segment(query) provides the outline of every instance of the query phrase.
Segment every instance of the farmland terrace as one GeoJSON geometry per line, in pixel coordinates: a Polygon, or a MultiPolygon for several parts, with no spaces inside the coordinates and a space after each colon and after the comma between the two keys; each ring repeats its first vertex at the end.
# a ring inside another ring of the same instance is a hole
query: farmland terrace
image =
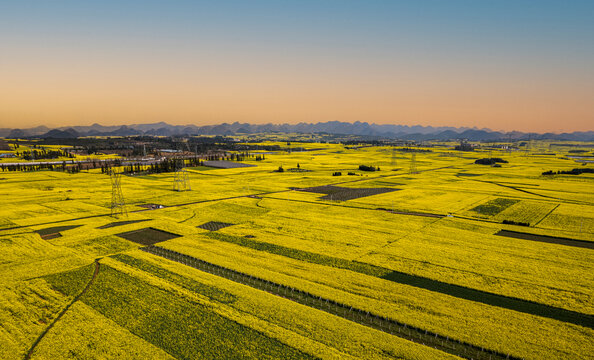
{"type": "MultiPolygon", "coordinates": [[[[275,359],[587,359],[594,353],[594,173],[542,175],[543,169],[572,170],[577,162],[568,157],[575,144],[556,143],[555,155],[539,156],[548,152],[549,143],[534,144],[530,150],[512,151],[485,149],[451,155],[456,144],[438,143],[428,151],[394,151],[391,146],[346,147],[340,144],[292,143],[292,148],[303,147],[309,151],[269,153],[264,158],[225,162],[219,168],[187,165],[192,191],[173,192],[174,172],[121,176],[121,188],[129,216],[111,217],[112,184],[109,175],[96,168],[69,173],[58,170],[3,172],[0,188],[0,359],[120,358],[161,359],[234,358],[275,359]],[[501,167],[478,165],[474,161],[491,156],[506,160],[501,167]],[[371,172],[359,171],[360,163],[383,170],[371,172]],[[305,171],[274,171],[284,166],[305,171]]],[[[282,147],[287,141],[269,141],[265,145],[282,147]]]]}

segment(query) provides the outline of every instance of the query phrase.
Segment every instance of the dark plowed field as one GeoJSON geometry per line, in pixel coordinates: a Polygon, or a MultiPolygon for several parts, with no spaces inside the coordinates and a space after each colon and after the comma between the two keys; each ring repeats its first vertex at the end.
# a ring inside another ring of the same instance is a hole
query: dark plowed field
{"type": "Polygon", "coordinates": [[[211,221],[198,226],[198,228],[199,228],[210,231],[216,231],[223,228],[230,226],[235,225],[235,224],[221,222],[217,222],[211,221]]]}
{"type": "Polygon", "coordinates": [[[160,230],[149,227],[137,230],[121,233],[116,235],[123,238],[143,245],[152,245],[156,243],[172,239],[181,236],[179,235],[160,230]]]}
{"type": "Polygon", "coordinates": [[[330,185],[323,186],[313,187],[298,190],[302,191],[322,194],[326,194],[319,199],[326,200],[331,200],[344,201],[354,199],[400,190],[401,189],[387,188],[349,188],[330,185]]]}
{"type": "Polygon", "coordinates": [[[104,225],[97,227],[97,229],[105,229],[113,227],[121,226],[136,223],[146,221],[148,221],[148,219],[145,219],[141,220],[132,220],[124,221],[114,222],[104,225]]]}
{"type": "Polygon", "coordinates": [[[63,236],[59,232],[76,228],[81,226],[83,225],[69,225],[65,226],[62,226],[46,228],[35,231],[37,233],[41,236],[42,239],[47,240],[48,240],[56,238],[63,236]]]}

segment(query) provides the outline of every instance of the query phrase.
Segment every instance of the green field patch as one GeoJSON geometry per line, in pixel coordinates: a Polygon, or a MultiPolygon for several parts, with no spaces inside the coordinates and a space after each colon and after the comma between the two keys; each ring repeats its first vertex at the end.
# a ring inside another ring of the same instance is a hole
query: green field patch
{"type": "Polygon", "coordinates": [[[117,234],[115,235],[131,241],[144,245],[152,245],[156,243],[169,240],[175,238],[180,237],[180,235],[175,234],[161,230],[150,227],[117,234]]]}
{"type": "Polygon", "coordinates": [[[397,271],[365,263],[322,255],[263,242],[243,237],[233,236],[215,232],[211,232],[203,234],[217,240],[236,244],[242,246],[311,263],[344,269],[423,289],[448,295],[459,298],[530,314],[567,322],[594,329],[594,316],[588,315],[525,300],[487,292],[397,271]]]}
{"type": "Polygon", "coordinates": [[[478,213],[482,215],[488,215],[492,216],[498,214],[507,208],[519,202],[519,200],[504,198],[496,198],[478,206],[470,210],[478,213]]]}
{"type": "Polygon", "coordinates": [[[239,359],[244,358],[273,359],[312,359],[313,357],[265,335],[255,330],[224,317],[210,310],[202,304],[183,298],[102,264],[94,284],[80,300],[119,325],[126,328],[136,335],[164,350],[178,359],[239,359]]]}
{"type": "Polygon", "coordinates": [[[232,226],[236,224],[234,224],[222,222],[211,221],[198,226],[197,227],[199,228],[210,231],[216,231],[226,227],[232,226]]]}
{"type": "Polygon", "coordinates": [[[139,220],[131,220],[114,222],[110,223],[97,227],[97,229],[105,229],[120,226],[136,223],[145,221],[149,221],[151,219],[143,219],[139,220]]]}
{"type": "Polygon", "coordinates": [[[84,288],[92,277],[95,267],[94,263],[71,270],[41,277],[53,287],[56,290],[68,296],[77,296],[84,288]]]}
{"type": "Polygon", "coordinates": [[[218,288],[204,284],[192,279],[183,276],[153,264],[147,261],[123,254],[110,256],[119,261],[151,274],[152,275],[171,282],[195,293],[200,294],[217,301],[224,303],[232,303],[236,300],[236,296],[218,288]]]}
{"type": "Polygon", "coordinates": [[[330,185],[323,185],[325,186],[320,186],[301,189],[296,189],[300,191],[322,194],[326,195],[319,198],[323,200],[331,200],[344,201],[390,192],[396,191],[401,189],[389,188],[349,188],[330,185]]]}
{"type": "Polygon", "coordinates": [[[501,230],[494,235],[509,237],[518,239],[534,241],[557,244],[569,246],[585,248],[590,249],[594,249],[594,241],[590,241],[573,239],[553,236],[549,236],[506,230],[501,230]]]}

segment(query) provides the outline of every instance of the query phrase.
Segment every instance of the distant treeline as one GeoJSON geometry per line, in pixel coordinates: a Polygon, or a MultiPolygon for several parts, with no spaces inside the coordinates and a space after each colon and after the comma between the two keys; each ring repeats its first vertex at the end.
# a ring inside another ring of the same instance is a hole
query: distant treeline
{"type": "Polygon", "coordinates": [[[396,151],[405,152],[413,152],[424,153],[431,152],[433,151],[429,149],[415,148],[406,147],[404,148],[395,148],[396,151]]]}
{"type": "Polygon", "coordinates": [[[19,156],[23,159],[28,161],[32,160],[45,159],[56,159],[62,157],[74,158],[74,156],[68,152],[60,150],[48,150],[50,151],[44,149],[40,150],[34,150],[28,151],[24,151],[20,153],[17,151],[14,155],[19,156]]]}
{"type": "Polygon", "coordinates": [[[51,139],[53,138],[42,139],[35,144],[50,145],[67,145],[72,146],[89,154],[99,153],[104,151],[115,152],[119,150],[131,151],[131,155],[135,156],[154,153],[162,149],[169,149],[192,152],[199,154],[221,151],[281,151],[280,145],[267,145],[248,142],[246,143],[238,143],[233,137],[219,136],[210,137],[206,136],[185,138],[179,137],[127,136],[129,137],[86,138],[51,139]]]}
{"type": "MultiPolygon", "coordinates": [[[[187,166],[203,166],[204,162],[197,158],[181,159],[167,158],[157,163],[148,164],[140,163],[140,162],[123,166],[121,173],[126,174],[134,174],[143,173],[148,174],[173,172],[178,170],[187,166]]],[[[113,169],[112,164],[101,164],[101,171],[103,174],[107,174],[111,173],[113,169]]]]}
{"type": "Polygon", "coordinates": [[[561,170],[555,171],[551,170],[543,172],[542,171],[542,175],[555,175],[562,174],[575,175],[579,175],[583,173],[594,173],[594,168],[574,168],[574,169],[566,171],[561,170]]]}
{"type": "Polygon", "coordinates": [[[63,171],[71,173],[75,173],[80,172],[83,168],[87,169],[93,164],[72,163],[68,163],[64,160],[61,164],[57,164],[43,163],[33,165],[11,164],[0,164],[0,168],[3,172],[6,171],[23,171],[28,172],[46,170],[55,171],[63,171]]]}

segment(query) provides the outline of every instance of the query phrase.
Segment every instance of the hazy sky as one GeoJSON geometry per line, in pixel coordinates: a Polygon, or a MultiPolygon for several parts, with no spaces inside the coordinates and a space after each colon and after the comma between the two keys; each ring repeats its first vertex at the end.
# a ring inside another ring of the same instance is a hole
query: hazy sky
{"type": "Polygon", "coordinates": [[[258,123],[273,122],[364,121],[380,123],[487,127],[494,129],[532,131],[561,131],[594,130],[594,1],[498,0],[373,1],[369,0],[229,1],[79,1],[50,1],[0,0],[0,127],[87,125],[97,122],[106,125],[164,121],[174,124],[210,124],[235,121],[258,123]]]}

